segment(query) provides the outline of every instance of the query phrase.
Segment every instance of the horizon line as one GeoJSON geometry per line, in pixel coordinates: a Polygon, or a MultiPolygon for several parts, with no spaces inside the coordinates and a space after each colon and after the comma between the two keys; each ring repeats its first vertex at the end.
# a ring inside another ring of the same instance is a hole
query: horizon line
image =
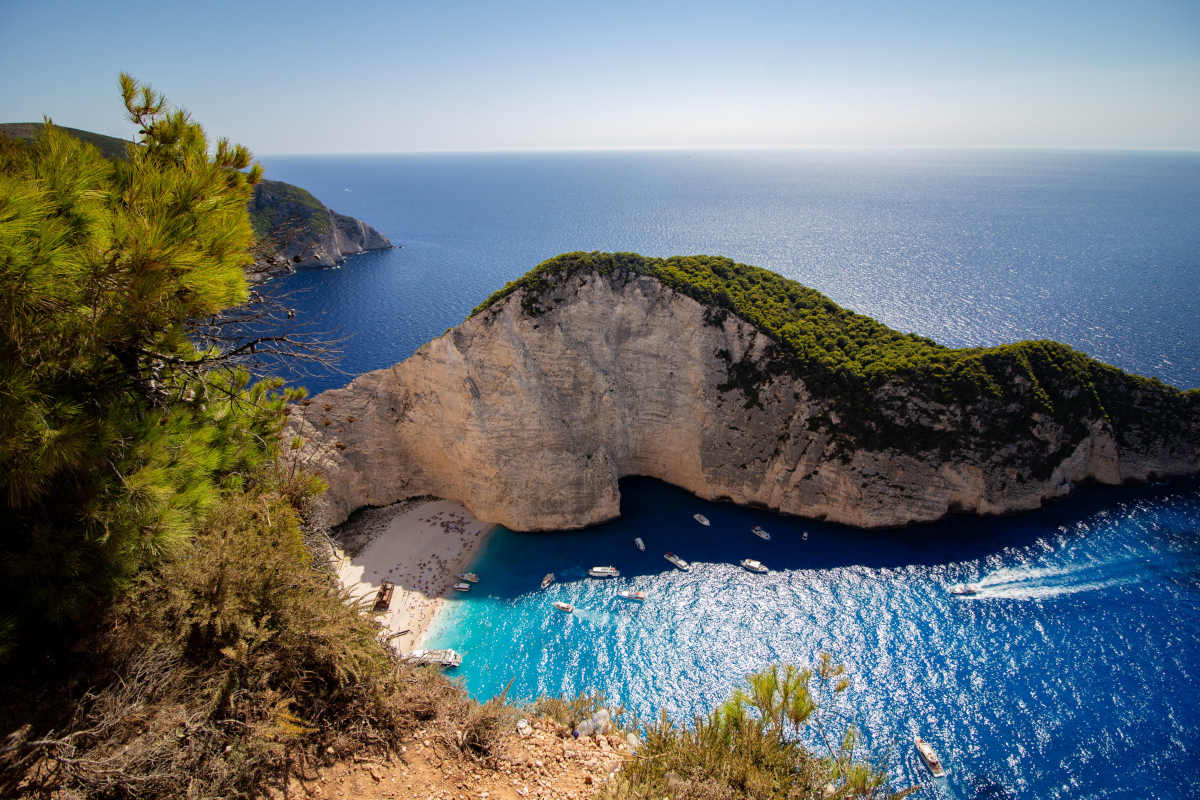
{"type": "Polygon", "coordinates": [[[299,151],[254,153],[254,157],[353,156],[471,155],[496,154],[609,153],[661,152],[808,151],[878,151],[901,150],[928,151],[1028,151],[1148,153],[1172,153],[1189,154],[1200,153],[1200,147],[1167,147],[1092,145],[701,145],[634,145],[636,146],[584,147],[441,148],[382,151],[353,151],[333,152],[299,151]]]}

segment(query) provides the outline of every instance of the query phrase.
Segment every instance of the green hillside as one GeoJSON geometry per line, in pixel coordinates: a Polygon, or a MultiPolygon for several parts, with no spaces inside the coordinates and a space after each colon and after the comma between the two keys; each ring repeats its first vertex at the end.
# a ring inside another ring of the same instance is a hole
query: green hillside
{"type": "MultiPolygon", "coordinates": [[[[126,157],[126,148],[134,142],[70,127],[57,126],[74,137],[90,144],[97,148],[103,157],[110,160],[122,159],[126,157]]],[[[40,132],[43,126],[41,122],[30,122],[26,123],[0,123],[0,133],[19,140],[32,141],[40,132]]]]}

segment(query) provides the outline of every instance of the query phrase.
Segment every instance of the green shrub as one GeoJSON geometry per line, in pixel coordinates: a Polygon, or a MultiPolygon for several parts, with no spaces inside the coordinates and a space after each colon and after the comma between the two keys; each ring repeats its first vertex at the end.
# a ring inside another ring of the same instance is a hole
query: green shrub
{"type": "Polygon", "coordinates": [[[773,666],[747,677],[748,685],[710,715],[694,718],[690,727],[677,727],[664,716],[646,731],[643,744],[607,792],[609,797],[627,800],[656,800],[663,797],[693,800],[720,798],[728,800],[850,798],[903,798],[918,787],[892,794],[884,788],[887,778],[884,772],[861,759],[855,728],[835,729],[841,695],[850,686],[844,669],[824,653],[816,670],[773,666]],[[805,746],[805,739],[820,743],[814,747],[805,746]]]}

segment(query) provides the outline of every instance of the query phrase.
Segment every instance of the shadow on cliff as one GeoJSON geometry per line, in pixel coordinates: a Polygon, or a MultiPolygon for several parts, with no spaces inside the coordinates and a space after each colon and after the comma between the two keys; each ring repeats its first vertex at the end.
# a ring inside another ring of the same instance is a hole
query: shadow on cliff
{"type": "Polygon", "coordinates": [[[951,575],[956,564],[983,563],[998,554],[1064,536],[1077,536],[1123,518],[1145,505],[1178,502],[1194,506],[1200,502],[1200,480],[1177,481],[1137,488],[1083,487],[1072,497],[1054,502],[1037,511],[1002,517],[955,515],[938,522],[901,528],[869,531],[775,514],[769,511],[704,501],[677,487],[649,478],[622,479],[622,517],[582,531],[554,533],[519,533],[498,529],[477,561],[487,594],[501,600],[536,591],[542,575],[553,571],[558,582],[585,581],[590,566],[609,565],[619,568],[623,580],[675,569],[662,556],[671,551],[691,562],[736,564],[744,558],[757,559],[773,570],[831,569],[857,566],[873,569],[899,569],[915,566],[945,566],[951,575]],[[763,541],[750,532],[756,524],[771,532],[771,541],[763,541]],[[712,523],[706,528],[692,518],[698,512],[712,523]],[[642,538],[647,551],[638,552],[633,538],[642,538]]]}

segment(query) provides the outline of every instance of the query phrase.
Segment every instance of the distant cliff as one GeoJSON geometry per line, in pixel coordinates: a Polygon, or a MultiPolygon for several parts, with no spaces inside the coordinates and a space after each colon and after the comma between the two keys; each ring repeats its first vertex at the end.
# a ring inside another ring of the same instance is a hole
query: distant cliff
{"type": "Polygon", "coordinates": [[[263,180],[256,187],[249,207],[252,224],[261,246],[250,274],[252,279],[262,279],[271,275],[292,271],[298,266],[334,266],[348,255],[393,247],[388,239],[361,220],[332,211],[306,190],[283,182],[263,180]]]}
{"type": "Polygon", "coordinates": [[[1200,472],[1200,390],[1183,391],[1122,372],[1054,342],[1027,342],[995,348],[952,350],[842,309],[819,293],[764,270],[717,258],[648,259],[629,254],[569,254],[547,262],[476,309],[470,318],[391,368],[363,374],[343,389],[327,391],[292,410],[291,431],[306,438],[305,453],[330,484],[321,516],[336,523],[356,508],[425,493],[460,500],[480,517],[520,530],[570,528],[601,522],[619,514],[619,477],[654,476],[705,497],[870,528],[937,519],[953,511],[993,514],[1032,509],[1086,481],[1117,484],[1200,472]]]}
{"type": "MultiPolygon", "coordinates": [[[[292,272],[299,266],[334,266],[348,255],[392,247],[391,241],[361,220],[332,211],[306,190],[283,182],[263,180],[255,188],[249,207],[251,219],[258,242],[253,255],[255,260],[247,268],[247,277],[253,282],[261,282],[273,276],[292,272]]],[[[127,149],[133,142],[83,130],[63,127],[64,131],[96,147],[104,157],[112,160],[124,158],[127,149]]],[[[42,128],[42,123],[2,123],[0,133],[19,140],[32,141],[42,128]]]]}

